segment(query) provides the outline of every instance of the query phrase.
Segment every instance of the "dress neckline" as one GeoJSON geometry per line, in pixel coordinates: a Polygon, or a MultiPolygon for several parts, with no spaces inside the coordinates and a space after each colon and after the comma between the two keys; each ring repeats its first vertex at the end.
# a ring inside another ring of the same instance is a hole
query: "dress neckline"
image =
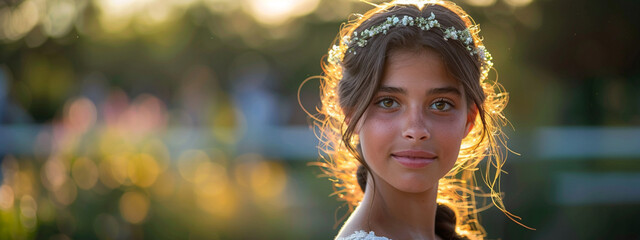
{"type": "Polygon", "coordinates": [[[370,231],[367,233],[366,231],[362,230],[357,230],[352,234],[346,237],[335,238],[337,239],[335,240],[392,240],[389,238],[375,235],[374,231],[370,231]]]}

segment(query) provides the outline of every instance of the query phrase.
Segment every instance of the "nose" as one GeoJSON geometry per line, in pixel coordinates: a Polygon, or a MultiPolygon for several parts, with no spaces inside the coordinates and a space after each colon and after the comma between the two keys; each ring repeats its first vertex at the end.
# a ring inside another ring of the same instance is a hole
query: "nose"
{"type": "Polygon", "coordinates": [[[408,140],[413,141],[422,141],[426,140],[430,138],[430,133],[428,129],[428,123],[426,118],[424,114],[424,110],[420,109],[414,109],[408,110],[405,114],[405,126],[402,133],[403,137],[408,140]]]}

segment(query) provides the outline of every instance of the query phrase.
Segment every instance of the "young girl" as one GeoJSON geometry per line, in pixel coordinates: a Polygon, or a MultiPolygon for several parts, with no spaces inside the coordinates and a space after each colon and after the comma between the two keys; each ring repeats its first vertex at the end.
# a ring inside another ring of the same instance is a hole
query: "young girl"
{"type": "Polygon", "coordinates": [[[501,113],[508,99],[500,84],[487,79],[488,72],[492,67],[491,57],[478,35],[479,29],[462,9],[450,2],[404,3],[396,1],[380,5],[344,25],[323,65],[324,75],[319,77],[322,83],[322,106],[317,117],[321,147],[327,154],[324,162],[318,163],[334,183],[336,194],[348,204],[351,214],[338,234],[337,239],[482,239],[485,234],[477,219],[475,169],[484,158],[487,167],[480,177],[489,187],[490,192],[482,196],[490,197],[493,203],[510,217],[516,217],[505,211],[497,187],[503,159],[498,149],[498,143],[503,143],[500,127],[507,121],[501,113]]]}

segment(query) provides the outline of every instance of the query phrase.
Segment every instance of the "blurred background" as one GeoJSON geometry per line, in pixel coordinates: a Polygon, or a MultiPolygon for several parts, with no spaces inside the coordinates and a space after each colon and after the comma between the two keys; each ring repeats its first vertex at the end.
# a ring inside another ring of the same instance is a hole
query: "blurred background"
{"type": "MultiPolygon", "coordinates": [[[[332,193],[331,184],[311,162],[318,160],[317,142],[309,126],[310,121],[298,105],[297,90],[304,78],[321,74],[320,64],[340,26],[351,13],[371,9],[367,3],[350,0],[0,0],[0,239],[331,239],[337,232],[338,220],[347,212],[332,193]]],[[[640,189],[640,10],[639,1],[461,0],[457,2],[480,24],[487,48],[492,52],[498,75],[493,73],[511,94],[506,113],[512,124],[504,129],[510,137],[508,146],[520,155],[510,153],[501,183],[506,207],[536,231],[528,230],[509,220],[494,207],[479,214],[489,239],[639,239],[640,189]]],[[[308,110],[319,106],[318,82],[313,80],[302,87],[299,101],[308,110]]]]}

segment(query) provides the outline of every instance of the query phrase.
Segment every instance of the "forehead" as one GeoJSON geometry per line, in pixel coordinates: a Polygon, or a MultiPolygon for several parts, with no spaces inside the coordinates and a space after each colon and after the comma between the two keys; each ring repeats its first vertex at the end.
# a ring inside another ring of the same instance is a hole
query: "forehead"
{"type": "Polygon", "coordinates": [[[440,54],[433,50],[429,49],[398,49],[390,52],[386,61],[382,81],[383,85],[408,83],[412,83],[416,86],[433,87],[454,87],[462,90],[461,83],[454,78],[449,74],[440,54]]]}

